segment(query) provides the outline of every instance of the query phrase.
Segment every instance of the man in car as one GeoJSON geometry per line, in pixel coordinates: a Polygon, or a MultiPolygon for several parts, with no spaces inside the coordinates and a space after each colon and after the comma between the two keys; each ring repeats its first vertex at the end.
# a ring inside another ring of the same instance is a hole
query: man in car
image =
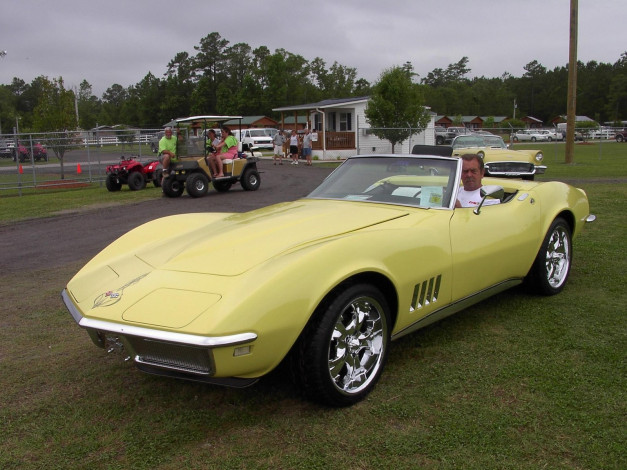
{"type": "Polygon", "coordinates": [[[166,127],[164,131],[164,136],[160,139],[158,152],[159,156],[159,159],[163,166],[163,174],[164,178],[168,176],[169,172],[170,162],[178,160],[177,155],[177,139],[173,135],[172,127],[166,127]]]}
{"type": "MultiPolygon", "coordinates": [[[[463,187],[459,191],[455,207],[477,207],[481,202],[482,198],[480,192],[482,185],[482,179],[485,172],[483,159],[475,154],[465,154],[461,156],[462,162],[462,179],[463,187]]],[[[483,205],[491,205],[500,203],[499,199],[486,199],[483,205]]]]}

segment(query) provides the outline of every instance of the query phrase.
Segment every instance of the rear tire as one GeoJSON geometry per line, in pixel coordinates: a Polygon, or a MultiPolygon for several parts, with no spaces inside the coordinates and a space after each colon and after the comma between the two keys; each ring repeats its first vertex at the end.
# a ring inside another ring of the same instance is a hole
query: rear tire
{"type": "Polygon", "coordinates": [[[245,170],[241,177],[241,181],[240,182],[243,189],[247,191],[253,191],[257,190],[260,186],[260,176],[257,170],[252,168],[250,168],[245,170]]]}
{"type": "Polygon", "coordinates": [[[562,218],[558,217],[553,222],[548,230],[543,242],[526,280],[528,286],[532,292],[543,295],[554,295],[562,291],[565,285],[569,275],[572,259],[572,248],[571,229],[567,222],[562,218]]]}
{"type": "Polygon", "coordinates": [[[128,179],[128,183],[130,190],[135,191],[140,190],[145,188],[146,182],[144,176],[140,172],[134,171],[129,174],[128,179]]]}

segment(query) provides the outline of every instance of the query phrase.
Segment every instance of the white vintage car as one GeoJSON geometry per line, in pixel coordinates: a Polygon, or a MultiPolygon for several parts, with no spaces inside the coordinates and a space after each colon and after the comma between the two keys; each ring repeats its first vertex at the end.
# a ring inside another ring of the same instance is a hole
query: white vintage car
{"type": "Polygon", "coordinates": [[[548,135],[541,133],[539,130],[531,129],[524,130],[518,131],[511,137],[514,142],[525,141],[529,141],[533,142],[540,141],[548,141],[548,135]]]}

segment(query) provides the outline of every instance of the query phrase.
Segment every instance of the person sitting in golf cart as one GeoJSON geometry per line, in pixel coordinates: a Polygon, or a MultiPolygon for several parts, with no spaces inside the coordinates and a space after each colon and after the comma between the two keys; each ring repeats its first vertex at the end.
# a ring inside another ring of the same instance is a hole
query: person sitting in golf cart
{"type": "Polygon", "coordinates": [[[209,160],[210,167],[215,178],[224,177],[223,168],[223,162],[226,160],[233,160],[238,158],[238,142],[228,127],[222,127],[222,140],[215,147],[215,151],[211,156],[209,160]]]}

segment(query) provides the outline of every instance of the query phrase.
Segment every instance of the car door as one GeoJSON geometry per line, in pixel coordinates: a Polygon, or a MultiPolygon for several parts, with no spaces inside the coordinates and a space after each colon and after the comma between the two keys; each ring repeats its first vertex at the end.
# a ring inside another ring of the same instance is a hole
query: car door
{"type": "Polygon", "coordinates": [[[507,280],[525,277],[538,251],[540,242],[540,203],[528,192],[519,192],[509,201],[501,204],[482,207],[479,214],[475,214],[472,208],[457,208],[451,220],[450,231],[453,268],[453,301],[461,299],[507,280]]]}

